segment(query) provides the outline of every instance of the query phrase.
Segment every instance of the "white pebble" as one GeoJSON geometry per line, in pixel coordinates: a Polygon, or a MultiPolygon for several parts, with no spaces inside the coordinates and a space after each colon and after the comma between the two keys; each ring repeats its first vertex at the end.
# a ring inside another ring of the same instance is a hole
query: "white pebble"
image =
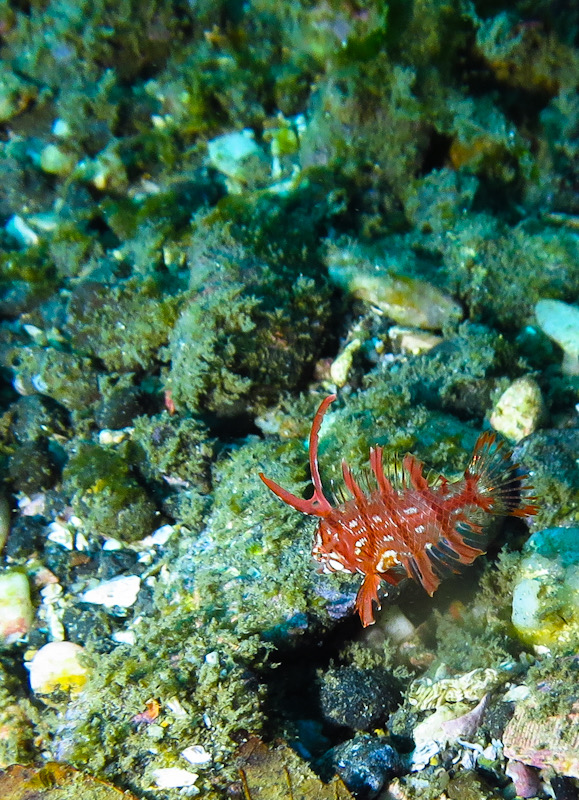
{"type": "Polygon", "coordinates": [[[69,691],[73,693],[79,692],[86,682],[87,670],[80,662],[79,656],[83,653],[84,648],[74,643],[66,641],[50,642],[39,649],[30,662],[25,665],[29,671],[29,678],[32,691],[38,694],[50,694],[56,690],[69,691]]]}
{"type": "Polygon", "coordinates": [[[525,376],[516,380],[505,390],[496,403],[490,417],[491,426],[510,440],[517,442],[529,435],[536,430],[544,413],[544,406],[540,387],[532,377],[525,376]]]}
{"type": "Polygon", "coordinates": [[[188,770],[176,767],[170,768],[157,768],[153,772],[157,788],[165,789],[189,787],[193,786],[199,775],[188,770]]]}
{"type": "Polygon", "coordinates": [[[563,363],[563,371],[567,374],[575,375],[579,374],[579,308],[557,300],[549,299],[539,300],[535,307],[536,318],[540,328],[563,349],[565,356],[563,363]]]}
{"type": "Polygon", "coordinates": [[[205,749],[202,745],[193,745],[184,749],[181,754],[189,763],[195,766],[200,766],[205,765],[212,761],[212,757],[205,749]]]}
{"type": "Polygon", "coordinates": [[[123,608],[128,608],[134,604],[140,589],[141,581],[138,576],[130,575],[132,576],[121,576],[102,583],[83,593],[80,597],[81,601],[97,605],[102,605],[108,608],[118,607],[123,608]]]}

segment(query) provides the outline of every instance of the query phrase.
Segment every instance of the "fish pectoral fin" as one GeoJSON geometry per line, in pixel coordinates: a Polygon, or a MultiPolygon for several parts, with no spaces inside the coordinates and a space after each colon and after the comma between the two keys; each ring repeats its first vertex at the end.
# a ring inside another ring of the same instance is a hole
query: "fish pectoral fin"
{"type": "Polygon", "coordinates": [[[371,573],[366,575],[357,595],[355,607],[360,617],[363,627],[367,627],[375,622],[373,610],[373,603],[376,603],[377,609],[381,608],[377,592],[381,579],[379,575],[375,573],[371,573]]]}

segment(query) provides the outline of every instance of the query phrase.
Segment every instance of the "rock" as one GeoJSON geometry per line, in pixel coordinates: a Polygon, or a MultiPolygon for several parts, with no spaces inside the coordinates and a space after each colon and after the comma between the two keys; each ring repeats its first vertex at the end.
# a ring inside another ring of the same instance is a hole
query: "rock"
{"type": "Polygon", "coordinates": [[[522,640],[530,644],[548,646],[578,641],[579,633],[579,528],[551,528],[535,532],[527,541],[523,549],[523,557],[520,563],[513,592],[512,622],[522,640]]]}
{"type": "Polygon", "coordinates": [[[331,669],[324,675],[321,692],[321,712],[328,721],[357,730],[366,730],[380,723],[400,702],[401,698],[399,690],[392,676],[385,669],[362,669],[352,666],[346,666],[336,669],[331,669]]]}
{"type": "Polygon", "coordinates": [[[537,428],[545,410],[540,388],[535,380],[527,375],[516,380],[505,390],[496,403],[490,418],[490,423],[493,428],[511,441],[517,442],[534,432],[537,428]]]}
{"type": "Polygon", "coordinates": [[[87,669],[80,661],[80,657],[84,650],[82,646],[66,641],[50,642],[39,649],[30,662],[25,665],[29,671],[29,678],[32,691],[37,695],[51,694],[56,691],[68,691],[72,694],[77,694],[83,687],[87,678],[87,669]]]}
{"type": "Polygon", "coordinates": [[[579,375],[579,308],[557,300],[545,299],[539,301],[534,308],[538,324],[542,331],[559,345],[564,351],[563,371],[570,375],[579,375]]]}
{"type": "Polygon", "coordinates": [[[403,274],[395,274],[386,263],[385,259],[373,258],[359,245],[347,244],[343,246],[329,245],[326,257],[329,275],[334,283],[353,297],[366,301],[400,325],[429,330],[441,330],[445,325],[458,322],[464,316],[460,305],[432,284],[403,274]]]}
{"type": "Polygon", "coordinates": [[[5,645],[10,645],[17,641],[29,631],[32,625],[34,613],[30,595],[30,590],[28,578],[24,573],[14,570],[10,570],[0,574],[0,641],[5,645]]]}
{"type": "Polygon", "coordinates": [[[399,754],[381,737],[372,736],[368,734],[362,734],[337,746],[328,752],[322,760],[322,770],[327,767],[342,779],[350,791],[365,797],[375,797],[389,780],[402,772],[402,763],[399,754]]]}

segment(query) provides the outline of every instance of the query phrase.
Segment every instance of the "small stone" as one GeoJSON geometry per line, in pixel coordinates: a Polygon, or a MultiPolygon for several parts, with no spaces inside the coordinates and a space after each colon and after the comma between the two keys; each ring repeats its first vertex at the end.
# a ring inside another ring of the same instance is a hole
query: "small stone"
{"type": "Polygon", "coordinates": [[[391,270],[384,257],[375,257],[357,244],[348,243],[342,246],[333,244],[327,247],[326,262],[330,278],[335,284],[354,297],[367,302],[400,325],[429,330],[440,330],[448,324],[457,323],[463,316],[462,308],[454,299],[430,283],[402,274],[398,274],[391,270]]]}
{"type": "Polygon", "coordinates": [[[564,351],[563,370],[568,375],[579,375],[579,308],[557,300],[549,299],[539,300],[535,307],[535,312],[538,324],[542,331],[561,347],[564,351]]]}
{"type": "Polygon", "coordinates": [[[54,144],[48,144],[42,150],[40,154],[40,166],[43,171],[50,174],[61,175],[65,176],[71,173],[75,166],[76,160],[73,156],[54,144]]]}
{"type": "Polygon", "coordinates": [[[332,381],[337,387],[341,388],[346,385],[353,361],[355,355],[359,350],[361,346],[361,341],[356,338],[348,343],[345,347],[332,363],[330,367],[330,377],[332,381]]]}
{"type": "Polygon", "coordinates": [[[28,578],[24,573],[13,570],[0,573],[0,641],[5,645],[10,645],[17,641],[29,631],[32,625],[34,613],[30,595],[30,590],[28,578]]]}
{"type": "Polygon", "coordinates": [[[205,749],[202,745],[193,745],[184,749],[181,754],[189,763],[195,766],[201,766],[206,765],[212,761],[212,757],[205,749]]]}
{"type": "Polygon", "coordinates": [[[87,678],[87,669],[80,661],[80,656],[84,652],[84,648],[74,643],[65,641],[51,642],[39,649],[30,662],[25,665],[29,671],[29,678],[32,691],[36,694],[50,694],[56,691],[68,691],[72,694],[76,694],[82,690],[87,678]]]}
{"type": "Polygon", "coordinates": [[[198,774],[194,773],[182,768],[174,767],[168,768],[158,768],[153,771],[156,788],[166,789],[192,787],[198,778],[198,774]]]}
{"type": "Polygon", "coordinates": [[[533,378],[526,376],[516,380],[505,390],[496,403],[490,418],[490,423],[493,428],[511,441],[517,442],[534,432],[544,414],[544,405],[540,387],[533,378]]]}
{"type": "Polygon", "coordinates": [[[388,336],[390,340],[402,353],[407,354],[416,355],[427,352],[443,341],[441,336],[425,331],[399,326],[392,326],[388,331],[388,336]]]}
{"type": "Polygon", "coordinates": [[[121,576],[102,583],[86,591],[80,597],[80,601],[97,605],[102,605],[108,608],[118,607],[121,608],[129,608],[135,603],[141,584],[140,577],[133,575],[128,576],[121,576]]]}
{"type": "Polygon", "coordinates": [[[350,791],[365,797],[374,797],[390,779],[401,772],[401,760],[399,754],[380,737],[362,734],[337,746],[331,750],[323,757],[321,766],[330,768],[329,772],[340,776],[350,791]]]}
{"type": "Polygon", "coordinates": [[[251,184],[259,177],[265,178],[269,170],[263,150],[255,140],[253,132],[249,128],[244,130],[228,133],[209,141],[207,145],[210,164],[227,178],[227,185],[230,193],[240,193],[246,185],[251,184]]]}
{"type": "Polygon", "coordinates": [[[5,223],[5,229],[8,234],[18,241],[21,246],[26,247],[33,246],[39,243],[39,237],[35,232],[20,215],[14,215],[5,223]]]}

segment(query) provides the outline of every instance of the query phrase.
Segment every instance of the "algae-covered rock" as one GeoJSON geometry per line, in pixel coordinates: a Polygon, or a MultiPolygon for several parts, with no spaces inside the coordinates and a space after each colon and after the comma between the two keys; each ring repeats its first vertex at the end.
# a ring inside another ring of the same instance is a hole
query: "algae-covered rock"
{"type": "Polygon", "coordinates": [[[528,644],[551,646],[576,646],[579,641],[579,528],[565,528],[552,528],[535,532],[525,544],[513,591],[512,621],[519,635],[528,644]]]}
{"type": "Polygon", "coordinates": [[[329,245],[326,260],[331,280],[349,295],[365,301],[378,308],[397,323],[433,330],[439,330],[446,326],[458,322],[462,317],[462,311],[458,303],[433,285],[413,277],[392,272],[384,258],[374,257],[358,245],[347,244],[343,246],[329,245]]]}
{"type": "Polygon", "coordinates": [[[77,514],[91,533],[127,541],[141,540],[152,531],[156,522],[156,509],[147,492],[136,479],[129,462],[118,453],[95,444],[81,443],[68,461],[63,474],[63,490],[72,496],[72,504],[77,514]]]}
{"type": "Polygon", "coordinates": [[[14,386],[21,395],[39,394],[46,395],[64,406],[67,410],[80,412],[86,411],[99,397],[96,369],[91,359],[52,346],[44,347],[33,345],[10,347],[3,356],[4,364],[12,371],[14,386]]]}
{"type": "Polygon", "coordinates": [[[164,478],[170,485],[193,486],[202,491],[208,492],[210,483],[210,461],[214,453],[213,441],[204,425],[197,420],[172,416],[165,412],[151,417],[142,416],[136,421],[133,439],[144,449],[147,464],[143,468],[155,479],[164,478]]]}
{"type": "Polygon", "coordinates": [[[93,281],[86,281],[79,284],[72,293],[68,307],[69,320],[68,325],[73,346],[78,351],[101,359],[108,369],[122,371],[148,368],[158,353],[159,348],[166,343],[177,314],[178,297],[163,294],[161,288],[154,280],[134,278],[111,285],[93,281]]]}
{"type": "Polygon", "coordinates": [[[212,236],[207,246],[197,246],[190,254],[192,293],[173,329],[167,351],[171,366],[166,384],[177,407],[185,407],[195,413],[210,411],[223,416],[244,411],[248,403],[264,402],[282,390],[293,389],[306,374],[316,355],[324,335],[324,327],[329,315],[328,291],[323,282],[300,274],[299,266],[291,263],[275,265],[257,258],[227,236],[212,236]]]}

